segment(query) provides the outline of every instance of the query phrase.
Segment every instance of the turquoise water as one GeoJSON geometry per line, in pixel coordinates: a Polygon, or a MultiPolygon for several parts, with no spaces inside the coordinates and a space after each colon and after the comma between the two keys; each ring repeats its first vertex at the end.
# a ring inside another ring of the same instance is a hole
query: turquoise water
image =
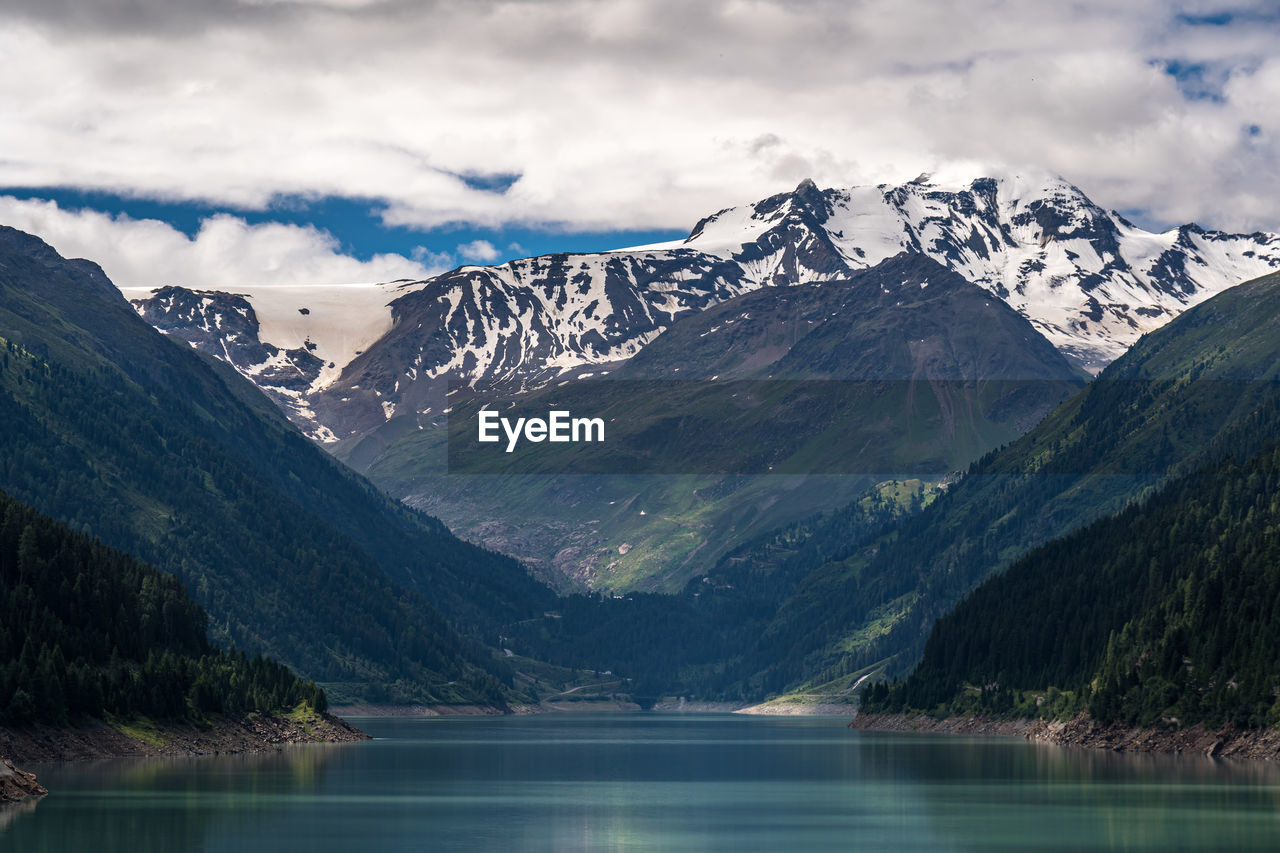
{"type": "Polygon", "coordinates": [[[728,715],[567,714],[500,718],[362,719],[353,721],[379,739],[359,744],[294,747],[266,756],[130,760],[31,767],[54,793],[34,806],[0,812],[0,850],[61,851],[602,851],[1273,850],[1280,849],[1280,770],[1270,764],[1121,755],[1030,744],[1016,739],[852,733],[836,718],[757,718],[728,715]]]}

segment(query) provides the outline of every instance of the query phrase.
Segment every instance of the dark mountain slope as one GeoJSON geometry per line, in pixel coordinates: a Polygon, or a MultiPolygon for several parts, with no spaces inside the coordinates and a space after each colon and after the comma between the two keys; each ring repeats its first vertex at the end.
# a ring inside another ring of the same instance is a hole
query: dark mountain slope
{"type": "Polygon", "coordinates": [[[209,714],[276,713],[289,711],[304,702],[317,712],[326,711],[326,696],[315,684],[302,681],[274,661],[225,652],[212,646],[206,635],[207,616],[189,597],[177,580],[86,537],[0,494],[0,698],[0,725],[13,727],[34,723],[65,725],[89,717],[142,715],[158,719],[202,719],[209,714]]]}
{"type": "Polygon", "coordinates": [[[998,299],[927,256],[903,253],[880,264],[819,285],[768,288],[745,294],[678,321],[611,375],[622,378],[719,379],[964,380],[1069,380],[1082,377],[1030,323],[998,299]]]}
{"type": "Polygon", "coordinates": [[[605,588],[676,592],[730,549],[755,536],[857,498],[878,481],[900,474],[942,477],[1026,431],[1084,383],[1081,375],[1023,318],[1003,303],[925,256],[903,254],[834,282],[751,292],[679,321],[607,378],[586,378],[516,396],[497,396],[497,406],[535,415],[555,408],[603,418],[610,425],[605,443],[528,446],[532,456],[474,442],[475,424],[458,391],[449,420],[456,442],[444,475],[443,428],[413,430],[384,448],[368,468],[369,475],[392,493],[442,516],[453,530],[538,563],[546,574],[605,588]],[[506,474],[502,477],[459,477],[457,472],[506,474]]]}
{"type": "Polygon", "coordinates": [[[1173,482],[1146,502],[1033,551],[1001,575],[986,582],[934,627],[918,667],[904,684],[868,691],[867,710],[946,709],[953,712],[1015,713],[1021,715],[1069,715],[1086,709],[1101,722],[1122,721],[1143,726],[1204,723],[1258,727],[1280,723],[1280,669],[1275,652],[1280,644],[1280,455],[1274,446],[1241,464],[1231,459],[1173,482]]]}
{"type": "Polygon", "coordinates": [[[214,368],[185,346],[166,339],[141,321],[96,267],[84,261],[66,261],[34,237],[4,228],[0,233],[0,335],[6,347],[0,382],[0,485],[14,496],[178,575],[210,613],[214,638],[271,653],[319,681],[349,683],[351,691],[369,698],[393,694],[442,701],[500,698],[501,690],[484,668],[503,671],[455,635],[445,619],[468,633],[489,635],[501,623],[539,611],[552,597],[512,560],[462,544],[435,521],[392,502],[309,443],[263,403],[261,395],[225,367],[214,368]]]}
{"type": "Polygon", "coordinates": [[[931,624],[978,582],[1036,546],[1117,510],[1161,483],[1229,453],[1243,459],[1274,434],[1280,398],[1280,276],[1272,275],[1229,289],[1144,338],[1080,394],[1065,403],[1028,434],[978,463],[929,508],[882,537],[865,542],[853,557],[819,567],[801,584],[762,639],[756,653],[761,676],[773,689],[883,663],[900,672],[917,660],[931,624]]]}

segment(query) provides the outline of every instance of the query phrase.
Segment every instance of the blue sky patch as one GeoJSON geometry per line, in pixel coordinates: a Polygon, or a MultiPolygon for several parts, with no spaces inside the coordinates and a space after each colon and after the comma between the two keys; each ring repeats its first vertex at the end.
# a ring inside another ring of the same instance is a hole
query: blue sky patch
{"type": "Polygon", "coordinates": [[[1207,100],[1219,103],[1224,100],[1223,88],[1230,74],[1225,68],[1220,68],[1204,63],[1194,63],[1173,59],[1171,60],[1159,60],[1154,63],[1172,77],[1183,96],[1191,100],[1207,100]]]}
{"type": "Polygon", "coordinates": [[[1224,27],[1230,25],[1236,18],[1235,12],[1227,11],[1196,15],[1183,13],[1176,16],[1176,20],[1180,23],[1189,26],[1211,26],[1224,27]]]}
{"type": "MultiPolygon", "coordinates": [[[[457,247],[480,240],[490,243],[499,254],[487,263],[498,263],[515,258],[559,252],[594,252],[687,237],[688,229],[625,230],[597,232],[528,227],[493,228],[452,225],[426,230],[384,224],[380,216],[386,205],[377,199],[340,197],[307,198],[299,196],[279,197],[265,210],[231,208],[198,202],[146,199],[101,191],[51,187],[31,188],[0,188],[0,194],[22,199],[51,200],[67,211],[87,209],[109,214],[163,221],[193,239],[203,220],[223,212],[255,225],[274,222],[313,227],[329,233],[339,241],[341,252],[364,262],[376,254],[391,253],[422,259],[425,254],[454,256],[458,264],[475,260],[457,255],[457,247]]],[[[500,193],[519,177],[507,175],[471,179],[487,182],[483,188],[500,193]]]]}
{"type": "Polygon", "coordinates": [[[463,183],[471,189],[499,194],[505,193],[522,176],[517,173],[496,173],[492,174],[476,175],[460,174],[456,175],[463,183]]]}

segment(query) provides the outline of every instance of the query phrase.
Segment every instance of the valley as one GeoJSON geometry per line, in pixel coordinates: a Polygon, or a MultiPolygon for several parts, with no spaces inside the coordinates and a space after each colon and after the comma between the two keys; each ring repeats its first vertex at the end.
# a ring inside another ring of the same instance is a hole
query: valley
{"type": "MultiPolygon", "coordinates": [[[[1051,388],[1004,414],[1005,424],[974,424],[851,476],[829,477],[823,452],[800,464],[804,477],[762,477],[708,477],[678,466],[666,479],[614,481],[609,476],[526,477],[527,468],[493,480],[451,477],[441,431],[448,429],[453,391],[515,403],[618,378],[669,381],[747,379],[932,380],[954,378],[1081,381],[1113,360],[1141,335],[1226,287],[1280,267],[1280,238],[1269,234],[1229,235],[1189,225],[1154,235],[1099,207],[1069,182],[1051,175],[1009,173],[942,186],[925,177],[901,186],[820,189],[810,181],[789,192],[706,216],[680,241],[589,255],[547,255],[490,267],[465,266],[428,280],[356,287],[361,296],[340,314],[295,290],[246,287],[242,295],[174,289],[127,292],[139,314],[159,329],[229,363],[276,400],[297,426],[395,497],[438,516],[459,536],[529,562],[539,577],[561,590],[674,590],[733,546],[780,526],[855,499],[874,483],[910,474],[923,454],[939,480],[1026,431],[1070,391],[1051,388]],[[916,299],[896,306],[904,282],[949,281],[942,269],[973,286],[971,295],[916,299]],[[920,262],[897,279],[882,271],[875,315],[860,316],[872,297],[847,285],[903,254],[920,262]],[[999,305],[1000,333],[987,338],[989,317],[999,305]]],[[[653,395],[657,408],[680,386],[653,395]]]]}
{"type": "Polygon", "coordinates": [[[774,0],[499,0],[469,3],[392,0],[16,0],[0,12],[0,408],[0,850],[112,853],[731,851],[1275,851],[1280,849],[1280,16],[1275,0],[1090,3],[774,0]]]}
{"type": "MultiPolygon", "coordinates": [[[[882,203],[909,220],[896,247],[862,220],[872,195],[811,186],[703,220],[681,244],[457,270],[432,280],[314,291],[300,307],[294,291],[120,293],[92,263],[63,259],[32,235],[1,231],[4,446],[1,489],[82,534],[139,557],[176,577],[205,610],[214,643],[268,654],[313,683],[312,708],[412,708],[426,714],[705,707],[791,713],[852,707],[865,694],[872,709],[900,713],[1028,713],[1027,696],[1047,713],[1113,719],[1076,681],[999,673],[932,675],[939,634],[974,606],[992,575],[1007,583],[1049,548],[1082,559],[1103,525],[1163,500],[1184,517],[1203,477],[1253,482],[1279,414],[1276,274],[1229,288],[1228,277],[1280,266],[1271,235],[1233,236],[1182,228],[1156,256],[1133,247],[1158,245],[1061,182],[1044,185],[982,179],[957,193],[922,183],[876,190],[882,203]],[[476,443],[476,426],[481,412],[503,417],[568,410],[607,430],[607,441],[476,443]],[[1061,251],[1081,262],[1046,279],[1027,253],[1061,251]],[[1127,302],[1097,314],[1088,301],[1124,286],[1127,302]],[[1021,259],[997,281],[984,264],[998,251],[1021,259]],[[1078,315],[1051,315],[1044,287],[1060,307],[1076,299],[1078,315]],[[523,309],[480,323],[496,305],[523,309]],[[978,236],[956,249],[958,228],[978,236]]],[[[1144,600],[1103,628],[1064,627],[1061,636],[1113,637],[1105,663],[1128,721],[1151,725],[1146,677],[1134,660],[1159,633],[1144,600]]],[[[1259,697],[1252,711],[1176,712],[1180,719],[1263,727],[1271,717],[1259,697]]],[[[10,724],[44,720],[61,699],[39,712],[12,704],[10,724]]],[[[70,704],[64,723],[96,713],[70,704]]],[[[1028,600],[1024,613],[1061,607],[1028,600]]],[[[1099,645],[1080,658],[1101,667],[1099,645]]]]}

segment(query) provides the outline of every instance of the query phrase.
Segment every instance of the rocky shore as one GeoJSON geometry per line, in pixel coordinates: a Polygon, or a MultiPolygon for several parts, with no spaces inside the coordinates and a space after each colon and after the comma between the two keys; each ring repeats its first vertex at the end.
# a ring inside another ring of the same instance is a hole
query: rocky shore
{"type": "MultiPolygon", "coordinates": [[[[536,705],[516,705],[508,707],[449,705],[380,705],[368,704],[335,706],[330,710],[343,717],[361,717],[365,716],[402,717],[470,716],[487,715],[592,712],[634,712],[643,710],[642,706],[623,697],[588,697],[580,699],[558,698],[553,696],[536,705]]],[[[653,704],[648,710],[665,713],[732,713],[763,716],[850,716],[854,707],[847,703],[804,701],[776,701],[744,706],[742,702],[691,701],[680,698],[665,698],[653,704]]]]}
{"type": "Polygon", "coordinates": [[[111,725],[97,721],[70,728],[59,728],[38,725],[21,729],[0,729],[0,802],[12,802],[48,792],[35,781],[35,776],[19,769],[10,762],[27,763],[92,759],[134,756],[172,756],[271,751],[287,744],[348,742],[369,739],[368,735],[337,717],[328,714],[296,715],[274,717],[252,714],[238,719],[221,717],[206,725],[190,723],[142,724],[135,723],[111,725]]]}
{"type": "Polygon", "coordinates": [[[979,717],[957,717],[937,718],[922,714],[892,714],[858,713],[847,726],[852,729],[872,731],[977,735],[997,735],[1030,737],[1029,731],[1038,722],[1034,720],[1004,720],[979,717]]]}
{"type": "Polygon", "coordinates": [[[365,716],[388,717],[485,716],[496,716],[512,713],[530,713],[524,706],[508,709],[483,705],[431,705],[421,704],[405,705],[364,703],[334,706],[330,709],[333,714],[342,717],[361,717],[365,716]]]}
{"type": "Polygon", "coordinates": [[[21,770],[16,767],[8,760],[0,758],[0,803],[11,803],[18,802],[31,797],[38,797],[49,793],[37,781],[35,775],[21,770]]]}
{"type": "Polygon", "coordinates": [[[1032,740],[1064,746],[1078,746],[1124,752],[1153,752],[1251,759],[1280,759],[1280,730],[1243,730],[1230,727],[1210,729],[1201,724],[1182,728],[1137,728],[1118,723],[1101,724],[1083,714],[1068,721],[1008,720],[979,717],[936,718],[920,714],[858,714],[848,728],[873,731],[1019,736],[1032,740]]]}

